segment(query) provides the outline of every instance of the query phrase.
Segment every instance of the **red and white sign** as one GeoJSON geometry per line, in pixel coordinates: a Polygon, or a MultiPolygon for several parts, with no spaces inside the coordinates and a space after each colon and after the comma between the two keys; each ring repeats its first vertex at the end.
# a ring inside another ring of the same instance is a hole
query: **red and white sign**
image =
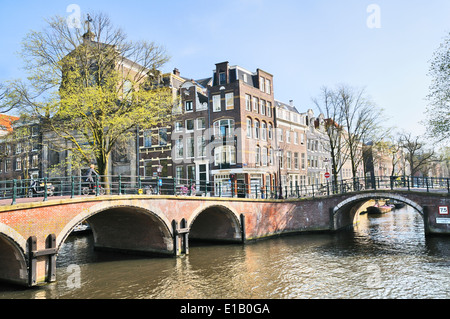
{"type": "Polygon", "coordinates": [[[325,175],[325,178],[329,179],[331,176],[332,175],[328,172],[326,173],[325,173],[324,177],[325,175]]]}
{"type": "Polygon", "coordinates": [[[442,215],[449,215],[449,207],[447,206],[439,206],[439,214],[442,215]]]}

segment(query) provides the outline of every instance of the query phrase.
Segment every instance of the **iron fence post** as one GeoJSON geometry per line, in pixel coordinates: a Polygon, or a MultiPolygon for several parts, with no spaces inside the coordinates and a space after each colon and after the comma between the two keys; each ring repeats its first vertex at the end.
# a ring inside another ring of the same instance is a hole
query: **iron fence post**
{"type": "Polygon", "coordinates": [[[44,177],[44,201],[47,201],[48,200],[48,196],[47,183],[47,177],[44,177]]]}
{"type": "Polygon", "coordinates": [[[74,189],[75,185],[74,176],[71,176],[71,198],[74,198],[74,189]]]}
{"type": "Polygon", "coordinates": [[[13,191],[12,202],[11,206],[12,205],[16,204],[17,190],[17,181],[15,178],[13,181],[13,191]]]}

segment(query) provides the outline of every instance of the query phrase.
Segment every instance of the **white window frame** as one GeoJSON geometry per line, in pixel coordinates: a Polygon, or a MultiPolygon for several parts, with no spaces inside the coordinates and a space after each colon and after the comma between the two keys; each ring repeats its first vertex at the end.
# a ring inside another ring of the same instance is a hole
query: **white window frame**
{"type": "Polygon", "coordinates": [[[225,94],[225,109],[228,110],[233,110],[234,108],[234,93],[232,92],[230,92],[225,94]]]}
{"type": "Polygon", "coordinates": [[[218,93],[218,95],[213,95],[212,98],[213,108],[213,112],[220,112],[221,110],[221,97],[218,93]]]}

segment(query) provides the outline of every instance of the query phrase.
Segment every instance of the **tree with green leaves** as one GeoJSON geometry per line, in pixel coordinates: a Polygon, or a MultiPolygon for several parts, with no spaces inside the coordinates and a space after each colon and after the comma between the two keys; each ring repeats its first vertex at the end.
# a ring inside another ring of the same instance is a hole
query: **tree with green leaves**
{"type": "Polygon", "coordinates": [[[15,89],[14,91],[14,87],[13,83],[9,83],[7,82],[5,83],[0,83],[0,113],[7,113],[18,107],[19,107],[21,99],[19,94],[15,89]]]}
{"type": "Polygon", "coordinates": [[[113,26],[109,18],[102,14],[89,16],[81,29],[71,28],[63,17],[56,16],[47,20],[47,26],[42,32],[32,31],[24,38],[22,53],[29,76],[29,81],[16,83],[15,89],[22,97],[23,111],[40,119],[44,129],[60,140],[73,156],[73,160],[80,161],[86,166],[92,163],[97,164],[99,175],[108,176],[108,163],[111,153],[116,145],[135,134],[136,128],[147,129],[163,125],[171,121],[172,108],[174,100],[172,90],[160,83],[161,77],[159,71],[169,58],[161,46],[144,41],[135,42],[127,40],[126,34],[120,29],[113,26]]]}
{"type": "Polygon", "coordinates": [[[429,74],[432,80],[428,97],[430,103],[427,109],[427,127],[428,125],[430,135],[436,140],[441,142],[446,140],[448,141],[450,137],[450,35],[449,35],[435,52],[431,64],[429,74]]]}

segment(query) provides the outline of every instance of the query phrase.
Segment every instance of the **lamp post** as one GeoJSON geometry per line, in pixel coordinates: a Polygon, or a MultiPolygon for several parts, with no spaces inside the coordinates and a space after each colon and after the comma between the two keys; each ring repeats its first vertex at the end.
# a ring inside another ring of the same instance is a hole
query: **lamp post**
{"type": "Polygon", "coordinates": [[[282,150],[280,147],[277,151],[278,155],[278,166],[279,184],[279,194],[278,199],[283,199],[282,190],[282,186],[281,169],[281,164],[282,150]]]}

